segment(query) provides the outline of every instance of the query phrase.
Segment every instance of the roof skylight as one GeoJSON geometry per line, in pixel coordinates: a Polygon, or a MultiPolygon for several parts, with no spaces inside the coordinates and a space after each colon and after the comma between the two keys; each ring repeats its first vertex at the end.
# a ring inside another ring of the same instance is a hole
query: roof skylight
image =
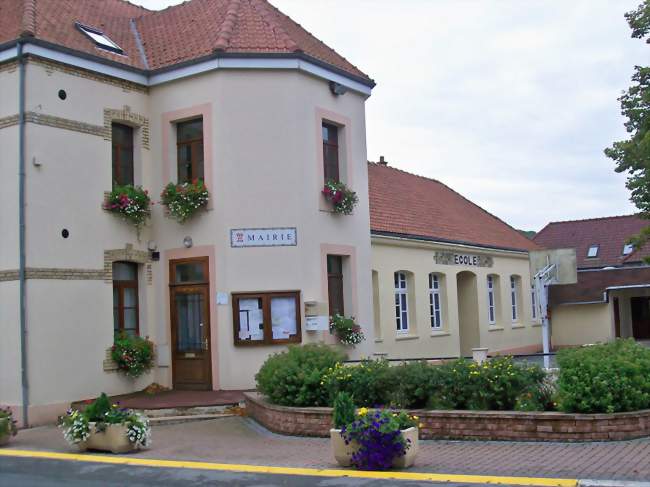
{"type": "Polygon", "coordinates": [[[81,24],[77,22],[76,26],[80,31],[86,35],[100,48],[113,52],[120,54],[123,54],[123,49],[109,38],[108,36],[101,31],[81,24]]]}
{"type": "Polygon", "coordinates": [[[623,250],[623,255],[628,255],[633,252],[634,248],[634,245],[632,244],[625,244],[623,250]]]}
{"type": "Polygon", "coordinates": [[[591,245],[588,250],[587,255],[588,258],[593,258],[597,257],[598,253],[599,247],[598,245],[591,245]]]}

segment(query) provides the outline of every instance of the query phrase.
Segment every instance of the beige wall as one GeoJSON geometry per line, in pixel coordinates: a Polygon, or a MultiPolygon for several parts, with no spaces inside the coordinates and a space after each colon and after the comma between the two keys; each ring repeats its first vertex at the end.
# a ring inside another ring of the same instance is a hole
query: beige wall
{"type": "Polygon", "coordinates": [[[610,302],[600,304],[588,304],[564,305],[553,307],[551,316],[552,330],[552,347],[562,347],[609,341],[613,336],[610,302]]]}
{"type": "Polygon", "coordinates": [[[463,293],[466,303],[462,310],[466,316],[478,316],[478,335],[467,341],[465,348],[488,347],[491,353],[502,351],[534,351],[541,347],[541,329],[532,319],[529,270],[527,254],[394,239],[373,236],[372,243],[372,270],[377,274],[379,303],[375,303],[375,309],[379,309],[381,336],[377,339],[376,352],[387,355],[392,358],[449,357],[461,355],[461,345],[459,325],[459,291],[457,287],[457,274],[467,272],[475,273],[477,299],[470,299],[463,293]],[[414,285],[411,294],[412,307],[408,310],[412,328],[408,334],[397,334],[395,320],[394,272],[402,270],[411,273],[414,285]],[[442,330],[432,332],[429,309],[428,276],[432,271],[444,276],[443,299],[443,319],[442,330]],[[494,259],[493,267],[472,267],[457,265],[439,265],[434,262],[434,253],[442,250],[462,253],[491,255],[494,259]],[[500,320],[491,327],[488,322],[486,278],[488,274],[500,275],[500,320]],[[522,287],[519,319],[513,323],[510,317],[509,275],[521,276],[522,287]]]}
{"type": "MultiPolygon", "coordinates": [[[[27,123],[27,267],[102,269],[105,251],[132,245],[135,250],[146,250],[148,240],[154,240],[162,254],[184,255],[183,238],[191,235],[196,249],[212,248],[211,286],[214,387],[228,389],[253,387],[255,373],[268,355],[285,349],[281,346],[246,348],[234,346],[231,304],[216,306],[216,292],[300,290],[302,300],[328,301],[323,248],[347,254],[346,313],[357,316],[369,339],[349,353],[354,357],[371,354],[374,345],[371,307],[370,250],[365,133],[365,98],[353,92],[334,98],[326,82],[297,72],[221,70],[159,86],[146,93],[31,63],[27,67],[27,110],[102,128],[105,109],[129,109],[150,121],[150,148],[144,147],[136,126],[136,180],[149,190],[155,202],[168,179],[175,180],[175,150],[168,114],[208,104],[211,115],[204,137],[211,142],[210,210],[183,225],[164,217],[161,205],[154,205],[151,223],[138,234],[134,228],[100,209],[104,192],[111,189],[111,143],[102,136],[32,123],[27,123]],[[329,113],[334,122],[344,120],[345,178],[360,197],[353,216],[332,215],[322,201],[320,117],[329,113]],[[232,228],[280,227],[298,227],[298,247],[230,249],[229,232],[232,228]],[[56,95],[61,88],[68,93],[64,102],[56,95]],[[60,237],[63,227],[71,232],[68,239],[60,237]],[[163,168],[166,150],[169,166],[163,168]]],[[[112,285],[101,279],[89,280],[29,279],[27,285],[31,403],[36,417],[53,419],[70,401],[94,396],[103,391],[114,394],[137,390],[154,380],[171,387],[171,373],[168,364],[170,333],[167,272],[165,258],[153,263],[151,285],[142,276],[140,288],[140,331],[156,343],[163,365],[136,382],[102,370],[105,351],[112,343],[112,285]]],[[[0,402],[18,405],[20,398],[17,292],[17,281],[0,282],[0,344],[0,402]]],[[[17,125],[0,129],[1,157],[0,196],[3,226],[17,229],[17,182],[13,168],[17,165],[17,125]]],[[[0,239],[0,270],[17,269],[17,232],[8,231],[0,239]]],[[[303,342],[335,342],[328,332],[305,332],[303,309],[303,342]]],[[[14,73],[0,72],[0,88],[17,81],[14,73]]],[[[12,107],[1,104],[0,109],[12,115],[12,107]]]]}

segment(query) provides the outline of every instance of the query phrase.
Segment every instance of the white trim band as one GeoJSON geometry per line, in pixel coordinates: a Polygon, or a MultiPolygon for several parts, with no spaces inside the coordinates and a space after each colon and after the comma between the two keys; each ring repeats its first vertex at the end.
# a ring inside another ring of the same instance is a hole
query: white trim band
{"type": "MultiPolygon", "coordinates": [[[[153,86],[179,79],[219,69],[246,69],[297,70],[319,78],[338,83],[350,89],[370,97],[372,88],[359,82],[302,59],[280,58],[256,58],[252,57],[232,58],[216,58],[177,68],[153,75],[140,74],[129,70],[95,61],[46,47],[25,42],[23,52],[103,74],[147,86],[153,86]]],[[[0,63],[17,57],[17,47],[13,46],[0,52],[0,63]]]]}

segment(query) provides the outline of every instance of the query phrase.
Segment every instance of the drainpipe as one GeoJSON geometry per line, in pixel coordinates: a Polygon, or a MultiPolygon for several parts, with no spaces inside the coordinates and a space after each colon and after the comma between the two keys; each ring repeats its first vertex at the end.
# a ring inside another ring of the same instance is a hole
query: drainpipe
{"type": "Polygon", "coordinates": [[[17,47],[17,57],[19,68],[19,175],[18,205],[19,209],[19,293],[20,327],[21,372],[22,394],[22,409],[23,427],[27,427],[29,423],[28,413],[29,397],[27,346],[26,307],[26,281],[25,228],[25,113],[25,61],[23,53],[23,42],[19,39],[17,47]]]}

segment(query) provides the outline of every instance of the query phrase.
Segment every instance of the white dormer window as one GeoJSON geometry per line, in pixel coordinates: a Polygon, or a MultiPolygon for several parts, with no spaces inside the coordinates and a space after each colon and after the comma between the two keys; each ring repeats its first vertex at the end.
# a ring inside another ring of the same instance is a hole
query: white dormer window
{"type": "Polygon", "coordinates": [[[623,248],[623,255],[628,255],[632,253],[634,249],[634,245],[632,244],[625,244],[623,248]]]}
{"type": "Polygon", "coordinates": [[[599,246],[597,245],[591,245],[588,250],[587,255],[588,258],[594,258],[598,256],[599,246]]]}
{"type": "Polygon", "coordinates": [[[77,22],[76,27],[83,33],[87,36],[95,43],[97,47],[119,54],[123,54],[123,49],[114,42],[105,34],[101,31],[81,24],[77,22]]]}

